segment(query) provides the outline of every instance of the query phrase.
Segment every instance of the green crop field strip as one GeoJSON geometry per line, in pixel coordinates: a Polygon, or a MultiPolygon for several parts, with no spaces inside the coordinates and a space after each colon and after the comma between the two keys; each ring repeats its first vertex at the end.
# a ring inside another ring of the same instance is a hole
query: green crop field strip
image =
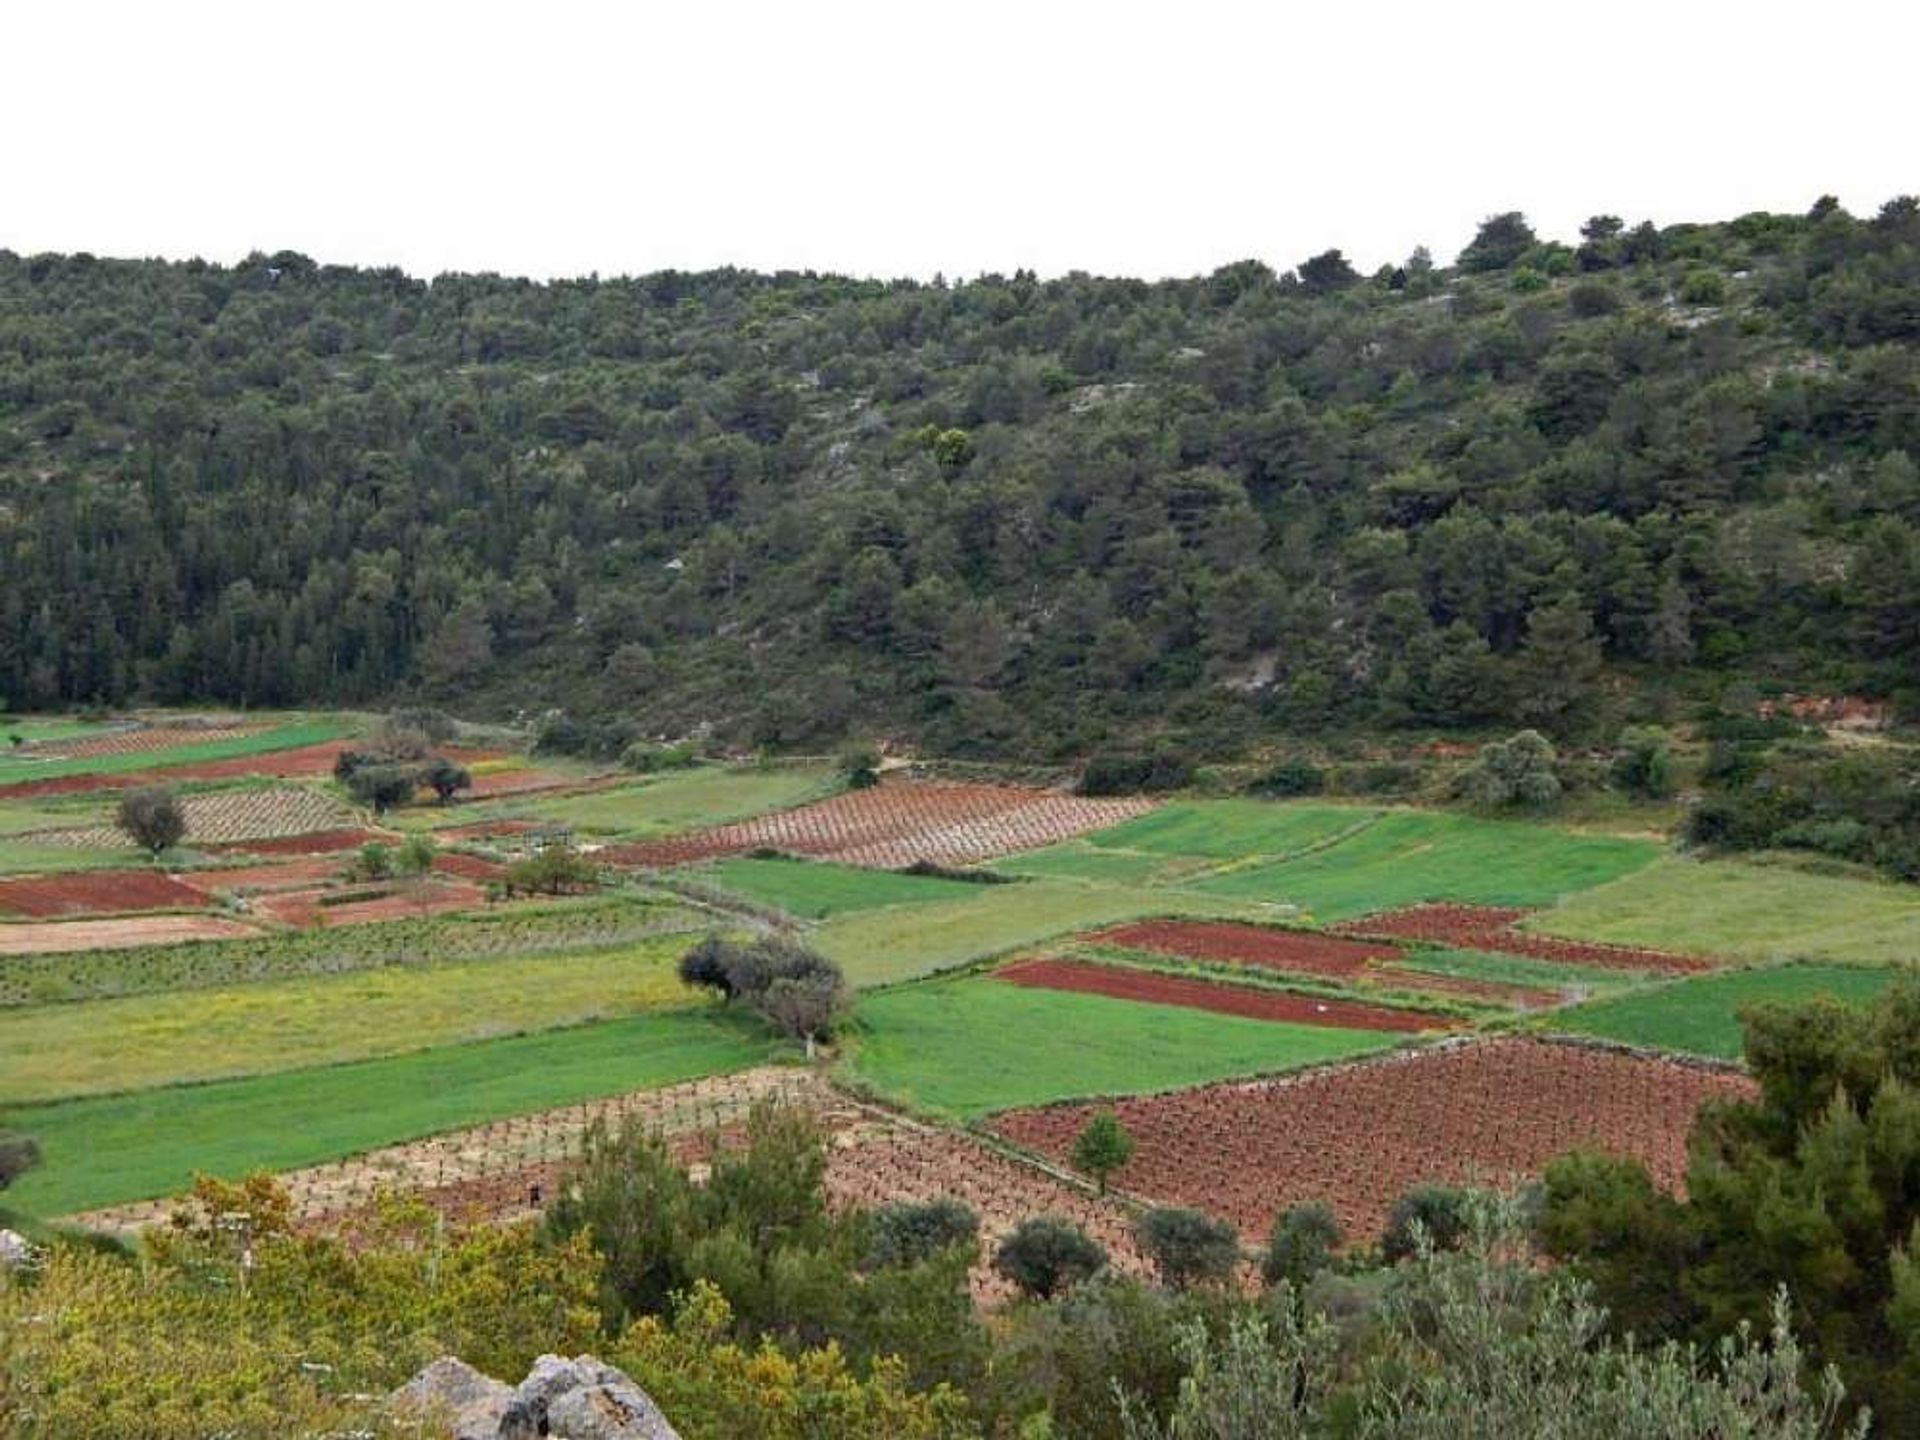
{"type": "Polygon", "coordinates": [[[1674,858],[1571,900],[1529,922],[1529,927],[1572,938],[1700,952],[1756,960],[1799,958],[1871,961],[1920,961],[1920,886],[1805,873],[1783,866],[1724,861],[1700,862],[1674,858]]]}
{"type": "Polygon", "coordinates": [[[343,975],[0,1011],[0,1094],[19,1102],[150,1087],[342,1062],[701,1002],[676,977],[675,962],[687,943],[680,937],[662,937],[610,952],[390,968],[343,975]]]}
{"type": "Polygon", "coordinates": [[[1204,867],[1212,862],[1145,852],[1101,848],[1085,840],[1072,840],[993,862],[993,869],[999,872],[1033,878],[1068,879],[1124,886],[1163,883],[1177,879],[1181,873],[1204,867]]]}
{"type": "Polygon", "coordinates": [[[861,1000],[851,1073],[896,1101],[950,1116],[972,1118],[990,1111],[1080,1096],[1153,1092],[1235,1076],[1282,1070],[1387,1049],[1397,1037],[1379,1033],[1287,1024],[1099,996],[1026,988],[981,976],[896,988],[861,1000]]]}
{"type": "Polygon", "coordinates": [[[322,719],[284,725],[253,735],[144,752],[44,761],[0,751],[0,787],[21,782],[86,775],[111,775],[160,770],[216,761],[252,757],[324,742],[351,733],[355,726],[343,719],[322,719]]]}
{"type": "Polygon", "coordinates": [[[978,893],[963,899],[852,913],[830,918],[811,934],[810,943],[840,964],[857,987],[886,984],[922,976],[1079,930],[1151,914],[1242,915],[1250,908],[1229,900],[1177,890],[1096,886],[1061,880],[977,887],[978,893]]]}
{"type": "Polygon", "coordinates": [[[13,1109],[5,1119],[38,1137],[45,1162],[8,1191],[8,1204],[43,1217],[177,1193],[199,1172],[235,1177],[257,1168],[283,1169],[312,1164],[458,1127],[748,1067],[779,1053],[757,1028],[702,1009],[641,1016],[564,1030],[419,1052],[387,1059],[248,1079],[13,1109]]]}
{"type": "Polygon", "coordinates": [[[572,796],[505,801],[492,805],[462,807],[453,824],[496,816],[534,818],[565,825],[594,836],[655,837],[721,824],[804,803],[831,790],[832,772],[818,767],[734,767],[704,766],[664,774],[613,789],[572,796]]]}
{"type": "Polygon", "coordinates": [[[1591,1002],[1554,1015],[1554,1028],[1631,1044],[1725,1059],[1738,1059],[1743,1044],[1737,1013],[1745,1006],[1766,1001],[1801,1002],[1824,995],[1851,1004],[1866,1004],[1878,996],[1895,979],[1895,969],[1816,965],[1788,965],[1699,977],[1591,1002]]]}
{"type": "Polygon", "coordinates": [[[1283,804],[1253,799],[1173,803],[1094,835],[1089,842],[1098,848],[1142,852],[1165,856],[1192,856],[1224,861],[1254,856],[1284,857],[1315,848],[1368,825],[1381,813],[1369,808],[1311,804],[1283,804]]]}
{"type": "Polygon", "coordinates": [[[898,905],[975,900],[993,886],[804,860],[736,858],[686,870],[680,873],[804,918],[821,919],[831,915],[898,905]]]}
{"type": "Polygon", "coordinates": [[[1562,831],[1540,826],[1432,812],[1393,811],[1346,839],[1298,858],[1233,871],[1196,882],[1194,888],[1218,895],[1296,905],[1321,920],[1336,920],[1422,901],[1447,900],[1502,906],[1537,906],[1618,878],[1653,862],[1662,851],[1654,842],[1562,831]]]}

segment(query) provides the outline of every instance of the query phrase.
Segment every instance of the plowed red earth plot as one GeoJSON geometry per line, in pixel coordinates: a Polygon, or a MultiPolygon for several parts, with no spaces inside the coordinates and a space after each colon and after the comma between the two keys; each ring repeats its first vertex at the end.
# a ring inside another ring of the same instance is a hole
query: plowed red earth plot
{"type": "Polygon", "coordinates": [[[34,918],[111,914],[151,910],[196,909],[206,905],[205,896],[198,890],[166,874],[153,871],[94,871],[65,874],[24,876],[0,880],[0,912],[34,918]]]}
{"type": "Polygon", "coordinates": [[[1056,792],[994,785],[892,780],[867,789],[850,791],[821,802],[671,839],[605,847],[598,857],[613,864],[660,868],[768,848],[870,868],[899,869],[920,861],[959,866],[1040,847],[1112,825],[1152,809],[1155,802],[1136,798],[1088,799],[1056,792]]]}
{"type": "MultiPolygon", "coordinates": [[[[1509,1184],[1536,1175],[1550,1159],[1580,1146],[1642,1160],[1663,1187],[1678,1190],[1684,1175],[1687,1136],[1699,1105],[1714,1097],[1751,1097],[1754,1086],[1745,1076],[1594,1048],[1515,1039],[1460,1043],[1278,1080],[1208,1086],[1171,1095],[1120,1100],[1111,1106],[1136,1143],[1135,1157],[1115,1176],[1115,1184],[1156,1202],[1192,1205],[1231,1221],[1248,1237],[1262,1236],[1280,1210],[1309,1200],[1329,1204],[1352,1241],[1379,1235],[1394,1199],[1421,1181],[1509,1184]]],[[[1004,1113],[992,1127],[1011,1142],[1065,1162],[1079,1132],[1100,1106],[1076,1104],[1004,1113]]]]}
{"type": "Polygon", "coordinates": [[[1235,964],[1353,984],[1375,983],[1398,990],[1532,1009],[1554,1006],[1566,998],[1554,991],[1394,969],[1392,964],[1407,957],[1396,944],[1362,941],[1318,933],[1231,922],[1183,921],[1142,921],[1110,928],[1084,937],[1093,942],[1206,962],[1235,964]]]}
{"type": "Polygon", "coordinates": [[[1349,1001],[1263,990],[1071,960],[1047,959],[1017,963],[995,973],[999,979],[1027,987],[1083,993],[1272,1021],[1340,1028],[1406,1033],[1454,1028],[1460,1023],[1453,1018],[1349,1001]]]}
{"type": "Polygon", "coordinates": [[[233,867],[182,873],[180,880],[209,896],[219,892],[252,893],[305,888],[339,877],[348,863],[343,857],[336,855],[282,861],[267,865],[233,867]]]}
{"type": "Polygon", "coordinates": [[[12,800],[38,796],[136,788],[141,786],[259,776],[279,778],[310,778],[330,774],[339,754],[356,742],[338,739],[309,746],[220,761],[203,762],[125,774],[86,774],[22,782],[0,787],[0,794],[12,800]]]}
{"type": "Polygon", "coordinates": [[[343,893],[337,890],[297,891],[266,895],[253,902],[254,911],[283,923],[300,927],[357,925],[389,920],[418,918],[479,908],[486,903],[486,892],[477,885],[457,880],[438,880],[419,883],[409,889],[371,894],[366,898],[325,903],[328,897],[343,893]]]}
{"type": "Polygon", "coordinates": [[[339,828],[302,835],[291,835],[211,844],[199,847],[214,853],[241,853],[253,855],[323,855],[355,850],[368,843],[394,844],[395,837],[387,833],[361,828],[339,828]]]}
{"type": "Polygon", "coordinates": [[[59,922],[0,924],[0,956],[126,948],[200,940],[257,937],[260,932],[253,927],[230,920],[198,915],[158,915],[118,919],[84,919],[59,922]]]}
{"type": "Polygon", "coordinates": [[[1366,917],[1335,927],[1345,934],[1420,940],[1457,947],[1592,966],[1671,973],[1694,973],[1714,968],[1713,962],[1699,957],[1647,949],[1576,941],[1522,931],[1514,927],[1532,912],[1519,909],[1436,903],[1413,906],[1366,917]]]}

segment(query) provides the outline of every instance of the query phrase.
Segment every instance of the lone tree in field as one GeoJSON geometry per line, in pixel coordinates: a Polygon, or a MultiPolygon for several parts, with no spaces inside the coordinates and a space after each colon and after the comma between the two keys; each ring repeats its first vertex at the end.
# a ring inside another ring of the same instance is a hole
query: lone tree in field
{"type": "Polygon", "coordinates": [[[1095,1115],[1078,1136],[1073,1147],[1072,1158],[1075,1167],[1094,1177],[1101,1194],[1106,1194],[1109,1177],[1131,1159],[1135,1149],[1133,1140],[1112,1110],[1104,1110],[1095,1115]]]}
{"type": "Polygon", "coordinates": [[[349,793],[357,802],[367,806],[379,815],[412,799],[420,782],[419,770],[410,765],[388,764],[372,764],[353,770],[345,782],[349,793]]]}
{"type": "Polygon", "coordinates": [[[756,1009],[785,1036],[803,1040],[808,1061],[815,1059],[817,1041],[830,1037],[836,1022],[847,1006],[847,988],[837,969],[828,962],[829,969],[798,976],[779,976],[770,981],[755,999],[756,1009]]]}
{"type": "Polygon", "coordinates": [[[183,838],[187,828],[186,814],[177,796],[170,788],[155,786],[128,791],[120,799],[117,815],[117,826],[129,835],[137,845],[156,858],[183,838]]]}
{"type": "Polygon", "coordinates": [[[472,777],[468,770],[444,756],[434,756],[421,771],[421,779],[431,788],[442,805],[449,804],[456,792],[472,787],[472,777]]]}
{"type": "Polygon", "coordinates": [[[1022,1221],[1001,1243],[993,1259],[994,1268],[1027,1295],[1044,1301],[1097,1274],[1107,1263],[1107,1252],[1080,1227],[1067,1220],[1043,1216],[1022,1221]]]}

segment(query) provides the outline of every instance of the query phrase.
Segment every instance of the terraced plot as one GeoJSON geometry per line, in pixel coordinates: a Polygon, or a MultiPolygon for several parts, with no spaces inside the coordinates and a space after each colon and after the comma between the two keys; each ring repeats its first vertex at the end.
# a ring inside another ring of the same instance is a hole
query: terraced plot
{"type": "Polygon", "coordinates": [[[900,987],[868,996],[858,1006],[852,1072],[859,1080],[895,1100],[939,1114],[963,1117],[1061,1098],[1164,1090],[1228,1076],[1275,1072],[1384,1048],[1393,1037],[1376,1032],[1282,1023],[1091,995],[1028,989],[986,977],[900,987]]]}
{"type": "Polygon", "coordinates": [[[820,919],[836,914],[893,906],[978,898],[987,887],[958,881],[858,868],[826,862],[741,857],[683,872],[688,878],[707,883],[805,918],[820,919]]]}
{"type": "MultiPolygon", "coordinates": [[[[1536,1174],[1547,1161],[1575,1147],[1596,1147],[1645,1161],[1659,1183],[1675,1188],[1684,1176],[1687,1136],[1699,1104],[1712,1097],[1748,1097],[1752,1083],[1737,1074],[1574,1046],[1510,1039],[1461,1042],[1276,1080],[1210,1086],[1177,1094],[1120,1100],[1113,1108],[1136,1142],[1135,1156],[1114,1178],[1123,1189],[1158,1203],[1196,1206],[1229,1220],[1249,1239],[1263,1235],[1277,1214],[1292,1205],[1319,1200],[1332,1208],[1351,1239],[1364,1242],[1379,1235],[1394,1199],[1422,1180],[1508,1185],[1536,1174]]],[[[1081,1104],[1017,1111],[994,1118],[993,1130],[1015,1143],[1062,1161],[1097,1107],[1081,1104]]]]}
{"type": "Polygon", "coordinates": [[[1619,878],[1654,862],[1661,848],[1652,842],[1567,832],[1516,822],[1489,821],[1451,814],[1394,810],[1339,842],[1294,859],[1236,869],[1194,881],[1195,888],[1218,895],[1298,906],[1320,920],[1337,920],[1425,901],[1448,900],[1484,905],[1527,907],[1553,904],[1564,897],[1619,878]]]}
{"type": "Polygon", "coordinates": [[[903,869],[922,860],[956,867],[1047,845],[1150,810],[1153,802],[1139,799],[1093,800],[1055,792],[1003,786],[894,780],[795,809],[777,812],[673,840],[607,847],[600,855],[610,863],[659,869],[767,848],[870,868],[903,869]]]}
{"type": "Polygon", "coordinates": [[[679,1011],[423,1051],[374,1061],[11,1109],[6,1118],[38,1137],[45,1162],[9,1189],[8,1203],[42,1218],[182,1193],[197,1171],[235,1177],[256,1168],[285,1170],[494,1119],[763,1064],[777,1050],[760,1033],[699,1011],[679,1011]]]}
{"type": "Polygon", "coordinates": [[[1749,1005],[1771,1002],[1797,1003],[1823,997],[1854,1005],[1870,1004],[1895,980],[1898,968],[1796,964],[1695,978],[1599,1000],[1557,1014],[1554,1027],[1638,1046],[1733,1060],[1743,1053],[1739,1012],[1749,1005]]]}
{"type": "MultiPolygon", "coordinates": [[[[341,833],[354,819],[351,811],[318,790],[290,787],[252,787],[180,797],[179,805],[186,818],[185,844],[232,844],[238,842],[272,842],[279,838],[319,832],[341,833]]],[[[28,837],[40,843],[106,850],[129,843],[127,835],[113,824],[47,830],[28,837]]]]}
{"type": "Polygon", "coordinates": [[[103,951],[180,944],[194,941],[256,938],[260,931],[237,921],[202,915],[159,915],[108,919],[82,919],[53,922],[0,924],[0,956],[13,957],[103,951]]]}

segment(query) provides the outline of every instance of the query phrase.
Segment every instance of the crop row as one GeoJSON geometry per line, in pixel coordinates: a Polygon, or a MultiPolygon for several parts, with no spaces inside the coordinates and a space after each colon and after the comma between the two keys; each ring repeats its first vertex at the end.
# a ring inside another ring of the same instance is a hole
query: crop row
{"type": "Polygon", "coordinates": [[[765,848],[871,868],[900,869],[918,862],[963,865],[1043,846],[1107,827],[1152,808],[1154,802],[1135,799],[1086,799],[1057,792],[989,785],[906,781],[892,782],[673,839],[607,847],[600,856],[610,863],[662,868],[765,848]]]}
{"type": "MultiPolygon", "coordinates": [[[[1508,1184],[1537,1174],[1549,1160],[1574,1148],[1591,1147],[1644,1160],[1660,1184],[1675,1188],[1683,1177],[1687,1137],[1699,1105],[1711,1098],[1749,1095],[1752,1082],[1737,1074],[1575,1045],[1504,1039],[1458,1043],[1279,1080],[1222,1084],[1167,1095],[1119,1100],[1113,1107],[1137,1146],[1115,1183],[1155,1202],[1198,1206],[1234,1223],[1248,1240],[1260,1238],[1280,1210],[1314,1200],[1330,1206],[1352,1239],[1377,1237],[1397,1196],[1424,1180],[1508,1184]]],[[[1072,1104],[1002,1113],[993,1128],[1011,1142],[1063,1160],[1096,1107],[1072,1104]]]]}
{"type": "Polygon", "coordinates": [[[236,941],[210,941],[95,952],[21,955],[0,963],[0,1007],[81,1001],[116,996],[215,987],[308,975],[341,973],[428,962],[562,954],[606,949],[650,936],[699,929],[701,920],[681,907],[630,897],[615,897],[529,909],[521,908],[266,936],[236,941]]]}

